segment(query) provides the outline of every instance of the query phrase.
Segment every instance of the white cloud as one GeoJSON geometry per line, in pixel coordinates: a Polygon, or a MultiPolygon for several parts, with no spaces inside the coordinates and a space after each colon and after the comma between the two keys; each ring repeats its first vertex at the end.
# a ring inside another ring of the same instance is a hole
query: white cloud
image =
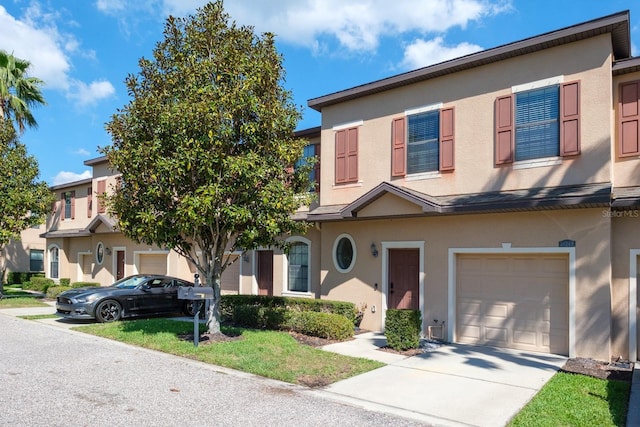
{"type": "Polygon", "coordinates": [[[444,45],[442,37],[437,37],[431,40],[418,39],[409,45],[405,47],[404,53],[404,57],[402,62],[405,67],[409,69],[414,69],[442,62],[451,59],[456,58],[482,50],[481,46],[476,45],[464,42],[454,46],[448,46],[444,45]]]}
{"type": "Polygon", "coordinates": [[[108,98],[115,94],[115,88],[110,82],[103,80],[101,81],[95,81],[88,84],[81,81],[72,81],[68,92],[67,97],[74,100],[78,106],[84,106],[93,105],[100,101],[100,100],[108,98]]]}
{"type": "Polygon", "coordinates": [[[53,179],[53,186],[77,181],[92,178],[92,173],[89,169],[79,174],[72,172],[64,171],[60,171],[53,179]]]}
{"type": "Polygon", "coordinates": [[[73,153],[78,155],[80,156],[87,157],[91,154],[88,150],[87,150],[83,148],[79,148],[73,153]]]}

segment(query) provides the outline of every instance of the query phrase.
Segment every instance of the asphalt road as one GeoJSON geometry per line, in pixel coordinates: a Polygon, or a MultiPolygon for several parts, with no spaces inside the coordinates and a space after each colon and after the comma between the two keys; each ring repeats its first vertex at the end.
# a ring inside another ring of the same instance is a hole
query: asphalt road
{"type": "Polygon", "coordinates": [[[5,426],[276,426],[406,426],[422,425],[413,421],[379,412],[374,412],[328,398],[324,393],[251,375],[60,328],[0,314],[0,425],[5,426]]]}

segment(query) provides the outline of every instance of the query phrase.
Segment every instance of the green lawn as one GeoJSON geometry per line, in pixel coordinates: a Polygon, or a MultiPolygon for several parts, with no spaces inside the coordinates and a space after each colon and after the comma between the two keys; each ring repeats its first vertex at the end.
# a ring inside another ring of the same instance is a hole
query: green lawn
{"type": "Polygon", "coordinates": [[[383,363],[366,359],[349,357],[324,351],[308,346],[300,344],[287,333],[283,332],[244,329],[238,328],[223,328],[223,332],[228,335],[238,335],[239,339],[226,342],[219,342],[210,344],[202,342],[196,348],[192,342],[179,337],[193,332],[193,323],[164,319],[145,319],[104,324],[94,324],[73,328],[79,331],[100,336],[205,362],[291,383],[300,384],[313,387],[322,386],[381,367],[383,363]]]}
{"type": "Polygon", "coordinates": [[[510,423],[509,427],[530,426],[543,426],[554,427],[558,426],[589,427],[624,426],[626,422],[627,404],[630,391],[630,384],[620,381],[599,379],[577,374],[560,372],[556,374],[510,423]]]}
{"type": "Polygon", "coordinates": [[[11,297],[0,299],[0,309],[7,308],[12,308],[35,307],[44,307],[48,305],[36,297],[32,296],[28,297],[24,296],[9,296],[11,297]]]}

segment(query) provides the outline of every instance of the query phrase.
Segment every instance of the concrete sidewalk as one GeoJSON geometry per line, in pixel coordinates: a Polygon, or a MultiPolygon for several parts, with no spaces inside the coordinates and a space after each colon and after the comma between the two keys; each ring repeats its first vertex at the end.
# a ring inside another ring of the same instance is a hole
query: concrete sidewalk
{"type": "Polygon", "coordinates": [[[381,333],[366,333],[357,336],[354,340],[325,346],[324,350],[382,361],[388,365],[370,372],[333,384],[325,389],[326,393],[367,408],[380,410],[424,421],[437,426],[504,426],[540,389],[566,362],[566,357],[496,348],[462,345],[443,345],[420,355],[407,357],[378,350],[387,343],[381,333]]]}

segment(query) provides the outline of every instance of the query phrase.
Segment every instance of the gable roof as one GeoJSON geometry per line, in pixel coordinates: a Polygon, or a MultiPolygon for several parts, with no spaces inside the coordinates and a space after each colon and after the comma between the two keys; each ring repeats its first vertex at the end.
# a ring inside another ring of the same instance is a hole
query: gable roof
{"type": "Polygon", "coordinates": [[[96,233],[97,229],[102,225],[105,225],[110,232],[120,232],[117,228],[117,222],[114,218],[100,214],[95,217],[85,228],[54,230],[48,231],[40,235],[40,237],[47,238],[79,237],[86,237],[96,233]]]}
{"type": "Polygon", "coordinates": [[[445,75],[531,53],[608,33],[611,34],[613,54],[616,61],[631,57],[631,47],[629,17],[629,10],[600,18],[493,48],[408,72],[309,100],[308,106],[318,111],[327,106],[426,80],[445,75]]]}

